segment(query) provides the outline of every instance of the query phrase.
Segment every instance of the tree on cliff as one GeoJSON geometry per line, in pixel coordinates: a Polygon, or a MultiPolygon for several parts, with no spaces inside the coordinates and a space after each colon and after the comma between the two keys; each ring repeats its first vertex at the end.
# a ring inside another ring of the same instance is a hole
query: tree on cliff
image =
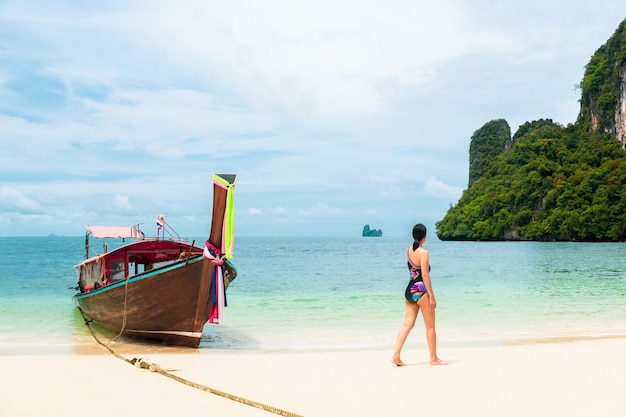
{"type": "Polygon", "coordinates": [[[508,122],[503,119],[489,121],[480,129],[475,132],[471,138],[469,154],[469,177],[468,186],[472,186],[489,168],[495,158],[507,149],[510,145],[511,137],[510,128],[508,122]]]}
{"type": "Polygon", "coordinates": [[[620,106],[626,99],[626,20],[624,20],[610,39],[596,51],[586,66],[584,77],[581,83],[581,109],[576,123],[583,128],[594,132],[607,133],[616,137],[622,144],[622,148],[626,148],[626,106],[620,106]]]}

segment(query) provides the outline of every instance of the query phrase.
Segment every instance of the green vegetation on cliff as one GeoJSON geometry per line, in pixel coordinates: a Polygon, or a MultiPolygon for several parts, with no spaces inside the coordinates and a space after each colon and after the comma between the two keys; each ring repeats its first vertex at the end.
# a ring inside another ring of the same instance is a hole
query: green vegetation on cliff
{"type": "Polygon", "coordinates": [[[581,110],[576,124],[589,130],[615,134],[615,107],[621,87],[622,74],[626,66],[626,19],[620,25],[612,37],[602,46],[596,52],[592,57],[586,67],[584,77],[581,83],[581,110]]]}
{"type": "Polygon", "coordinates": [[[470,146],[469,186],[471,186],[487,171],[492,160],[510,146],[511,136],[509,124],[503,119],[498,119],[487,123],[479,130],[475,132],[471,139],[470,146]]]}
{"type": "Polygon", "coordinates": [[[626,154],[618,137],[626,129],[625,118],[620,109],[626,105],[622,99],[626,84],[626,19],[610,40],[595,53],[587,66],[582,83],[581,110],[576,124],[564,127],[545,119],[524,123],[511,139],[509,124],[501,119],[489,122],[473,134],[470,146],[469,185],[459,200],[436,225],[438,237],[443,240],[562,240],[585,241],[626,241],[626,154]]]}
{"type": "Polygon", "coordinates": [[[488,171],[472,186],[465,191],[459,201],[436,226],[439,238],[445,240],[502,240],[506,239],[549,240],[621,241],[626,239],[626,156],[613,136],[581,131],[573,126],[565,128],[552,123],[535,123],[536,128],[515,140],[511,149],[500,154],[492,162],[488,171]]]}

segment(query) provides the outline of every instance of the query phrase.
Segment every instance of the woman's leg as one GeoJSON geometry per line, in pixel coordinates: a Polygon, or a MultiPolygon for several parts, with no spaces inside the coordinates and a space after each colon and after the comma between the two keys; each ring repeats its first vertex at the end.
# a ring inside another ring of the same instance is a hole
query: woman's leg
{"type": "Polygon", "coordinates": [[[437,340],[435,326],[435,310],[430,307],[428,296],[426,295],[419,300],[418,304],[422,311],[422,314],[426,330],[426,336],[430,357],[430,365],[441,365],[448,364],[437,357],[437,340]]]}
{"type": "Polygon", "coordinates": [[[404,344],[407,338],[409,333],[414,326],[417,316],[419,309],[418,305],[405,301],[405,318],[402,326],[397,336],[397,340],[391,362],[398,366],[402,366],[406,365],[400,358],[401,351],[404,344]]]}

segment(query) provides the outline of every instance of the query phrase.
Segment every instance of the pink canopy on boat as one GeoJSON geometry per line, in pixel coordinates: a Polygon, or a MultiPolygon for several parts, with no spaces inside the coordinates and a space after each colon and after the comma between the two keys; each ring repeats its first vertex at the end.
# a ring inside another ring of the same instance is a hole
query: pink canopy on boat
{"type": "Polygon", "coordinates": [[[137,227],[133,226],[86,226],[87,230],[96,238],[142,238],[143,234],[137,227]]]}

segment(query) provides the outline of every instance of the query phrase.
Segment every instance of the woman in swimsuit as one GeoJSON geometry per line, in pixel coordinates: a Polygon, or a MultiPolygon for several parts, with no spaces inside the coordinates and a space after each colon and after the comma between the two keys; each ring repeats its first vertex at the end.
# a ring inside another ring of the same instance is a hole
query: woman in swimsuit
{"type": "Polygon", "coordinates": [[[391,362],[398,366],[406,365],[400,358],[401,350],[410,332],[414,326],[419,311],[421,308],[426,331],[426,338],[429,349],[431,365],[442,365],[447,363],[438,358],[436,352],[436,342],[435,319],[436,300],[431,285],[430,275],[429,252],[422,247],[426,240],[426,227],[422,224],[416,224],[413,229],[412,233],[414,240],[413,245],[407,249],[407,262],[411,274],[411,278],[405,290],[405,317],[404,322],[398,334],[395,348],[391,362]]]}

